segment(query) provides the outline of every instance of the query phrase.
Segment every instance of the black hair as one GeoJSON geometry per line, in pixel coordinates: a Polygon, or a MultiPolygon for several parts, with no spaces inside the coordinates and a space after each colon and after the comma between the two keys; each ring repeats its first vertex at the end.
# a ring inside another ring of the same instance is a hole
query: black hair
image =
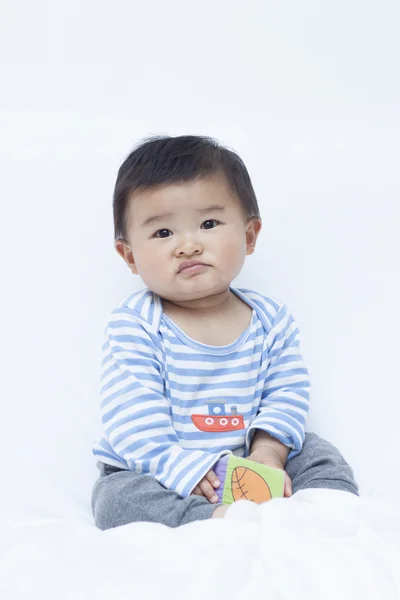
{"type": "Polygon", "coordinates": [[[217,140],[209,137],[189,135],[175,137],[165,136],[156,136],[143,140],[127,157],[119,169],[114,191],[113,201],[114,233],[115,240],[121,239],[126,241],[126,219],[127,205],[129,198],[134,192],[162,184],[182,182],[192,180],[216,173],[221,172],[225,175],[234,194],[238,197],[247,218],[254,217],[260,218],[259,208],[249,174],[243,161],[235,152],[219,144],[217,140]]]}

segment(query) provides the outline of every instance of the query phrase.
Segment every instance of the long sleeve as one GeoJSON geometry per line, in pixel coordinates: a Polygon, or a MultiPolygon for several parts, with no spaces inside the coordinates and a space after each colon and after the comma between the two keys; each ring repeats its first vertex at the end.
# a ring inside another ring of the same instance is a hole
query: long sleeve
{"type": "Polygon", "coordinates": [[[165,487],[175,491],[182,497],[187,497],[198,483],[213,466],[219,458],[226,454],[231,454],[230,450],[211,453],[200,450],[186,450],[181,447],[172,422],[169,403],[164,394],[163,362],[162,351],[157,335],[149,332],[144,326],[140,316],[130,309],[125,307],[115,310],[106,328],[102,366],[101,389],[101,418],[106,438],[114,453],[123,459],[131,470],[137,473],[147,473],[152,475],[165,487]]]}
{"type": "Polygon", "coordinates": [[[300,351],[299,330],[292,315],[287,312],[287,308],[284,304],[279,308],[267,337],[268,366],[260,403],[259,409],[247,432],[246,439],[246,448],[249,453],[252,438],[256,429],[260,429],[265,431],[288,447],[292,449],[288,456],[288,460],[300,453],[304,440],[306,419],[309,411],[310,391],[310,379],[300,351]]]}

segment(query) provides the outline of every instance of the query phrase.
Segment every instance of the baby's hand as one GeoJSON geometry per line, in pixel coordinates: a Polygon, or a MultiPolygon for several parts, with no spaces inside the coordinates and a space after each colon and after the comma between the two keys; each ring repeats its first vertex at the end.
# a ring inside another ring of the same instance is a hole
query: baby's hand
{"type": "Polygon", "coordinates": [[[284,465],[279,457],[274,451],[264,447],[260,447],[250,454],[247,458],[255,462],[279,469],[284,471],[284,497],[290,497],[292,494],[292,485],[291,480],[289,476],[284,469],[284,465]]]}
{"type": "Polygon", "coordinates": [[[213,503],[217,503],[219,499],[214,490],[220,486],[220,482],[213,470],[210,470],[200,482],[196,486],[191,493],[191,495],[198,495],[206,497],[209,501],[213,503]]]}

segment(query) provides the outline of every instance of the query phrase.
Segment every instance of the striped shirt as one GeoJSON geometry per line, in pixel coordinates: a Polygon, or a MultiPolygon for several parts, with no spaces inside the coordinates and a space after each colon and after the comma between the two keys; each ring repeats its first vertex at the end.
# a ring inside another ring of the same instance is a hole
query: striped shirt
{"type": "Polygon", "coordinates": [[[151,474],[165,487],[175,491],[182,497],[187,497],[198,483],[222,456],[230,454],[242,457],[250,455],[250,445],[256,429],[264,430],[290,448],[289,459],[300,453],[304,441],[306,420],[309,409],[310,384],[309,375],[300,352],[298,327],[284,304],[253,291],[230,287],[231,291],[253,308],[251,324],[235,342],[224,346],[212,346],[198,342],[187,335],[163,313],[162,299],[147,288],[131,295],[111,313],[105,332],[103,351],[101,383],[101,410],[102,434],[93,447],[94,455],[103,462],[139,473],[151,474]]]}

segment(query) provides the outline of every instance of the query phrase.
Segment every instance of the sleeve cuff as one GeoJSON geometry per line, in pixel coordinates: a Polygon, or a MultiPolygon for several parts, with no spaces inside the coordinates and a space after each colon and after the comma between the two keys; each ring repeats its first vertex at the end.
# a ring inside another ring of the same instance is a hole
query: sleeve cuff
{"type": "Polygon", "coordinates": [[[291,449],[287,457],[287,461],[298,455],[301,451],[304,439],[304,434],[300,444],[300,440],[295,441],[291,435],[282,431],[278,431],[274,426],[264,422],[256,422],[256,418],[248,429],[246,436],[246,440],[245,444],[247,457],[250,453],[250,447],[254,436],[255,430],[259,429],[266,432],[286,446],[291,449]]]}
{"type": "Polygon", "coordinates": [[[192,476],[188,482],[185,482],[185,480],[180,481],[176,488],[177,493],[183,497],[183,498],[189,496],[193,490],[203,478],[209,470],[211,470],[218,460],[225,455],[229,455],[233,454],[231,450],[224,450],[219,453],[211,455],[206,463],[199,470],[192,474],[192,476]]]}

